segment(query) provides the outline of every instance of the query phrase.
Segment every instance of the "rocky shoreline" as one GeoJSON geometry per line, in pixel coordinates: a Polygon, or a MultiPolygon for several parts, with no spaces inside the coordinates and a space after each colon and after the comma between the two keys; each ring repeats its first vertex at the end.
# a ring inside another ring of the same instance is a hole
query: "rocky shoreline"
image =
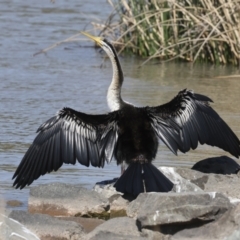
{"type": "Polygon", "coordinates": [[[199,171],[185,168],[165,167],[158,168],[176,185],[170,193],[142,193],[135,199],[116,192],[113,183],[105,182],[97,184],[92,191],[75,185],[59,183],[46,184],[31,188],[28,205],[28,211],[20,211],[14,210],[0,215],[0,239],[24,239],[33,240],[37,239],[50,240],[101,239],[180,239],[218,239],[231,240],[240,239],[240,181],[239,164],[227,157],[208,159],[200,162],[193,167],[199,171]]]}

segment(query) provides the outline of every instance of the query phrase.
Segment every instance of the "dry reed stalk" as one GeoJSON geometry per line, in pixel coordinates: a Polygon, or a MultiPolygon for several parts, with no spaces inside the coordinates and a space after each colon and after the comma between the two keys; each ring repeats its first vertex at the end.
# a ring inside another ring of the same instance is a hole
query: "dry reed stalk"
{"type": "Polygon", "coordinates": [[[108,18],[105,25],[100,25],[94,24],[95,29],[99,31],[106,37],[113,39],[121,46],[119,52],[123,51],[140,55],[144,57],[148,57],[147,61],[154,58],[159,58],[164,60],[179,59],[183,59],[187,61],[200,61],[227,64],[225,63],[240,64],[240,0],[214,0],[153,0],[149,1],[145,0],[116,0],[114,3],[110,0],[110,5],[114,7],[115,14],[108,18]]]}

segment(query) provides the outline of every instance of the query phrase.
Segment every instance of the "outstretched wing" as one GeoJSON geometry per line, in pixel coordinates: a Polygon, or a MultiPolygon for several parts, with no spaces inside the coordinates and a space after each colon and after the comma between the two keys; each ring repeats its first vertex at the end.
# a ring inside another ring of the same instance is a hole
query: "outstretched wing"
{"type": "Polygon", "coordinates": [[[61,167],[63,163],[68,163],[75,164],[77,159],[79,163],[87,166],[91,165],[97,167],[103,167],[105,162],[111,162],[118,137],[117,128],[117,112],[113,112],[103,115],[90,115],[79,112],[69,108],[64,108],[55,116],[51,118],[39,127],[37,131],[38,134],[26,153],[16,171],[12,179],[16,178],[13,185],[22,188],[27,185],[29,185],[40,176],[52,171],[56,171],[61,167]]]}
{"type": "Polygon", "coordinates": [[[200,141],[201,145],[205,143],[212,146],[216,146],[230,153],[235,157],[239,157],[240,153],[240,141],[226,123],[221,118],[208,104],[213,100],[203,95],[197,94],[185,89],[179,92],[175,98],[169,102],[163,105],[155,107],[148,107],[147,110],[152,123],[152,126],[158,136],[168,147],[173,153],[177,154],[177,149],[184,153],[190,150],[190,148],[195,149],[200,141]]]}

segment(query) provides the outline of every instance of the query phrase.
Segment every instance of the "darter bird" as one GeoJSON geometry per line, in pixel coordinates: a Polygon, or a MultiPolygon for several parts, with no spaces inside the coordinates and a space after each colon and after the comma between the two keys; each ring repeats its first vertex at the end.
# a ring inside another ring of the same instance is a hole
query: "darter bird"
{"type": "Polygon", "coordinates": [[[140,192],[167,192],[172,189],[173,183],[158,170],[152,163],[156,155],[160,139],[175,155],[179,149],[183,153],[198,147],[198,143],[219,147],[238,158],[240,154],[240,142],[238,138],[218,114],[213,110],[209,104],[212,100],[206,96],[185,89],[181,91],[169,102],[162,105],[151,107],[137,107],[123,100],[121,96],[121,88],[124,80],[121,66],[116,51],[110,42],[105,39],[83,32],[83,34],[91,39],[103,49],[111,60],[113,71],[113,77],[107,93],[107,101],[111,112],[99,115],[82,113],[69,108],[64,108],[40,126],[37,131],[38,134],[26,153],[13,176],[15,180],[13,185],[17,188],[22,188],[30,184],[41,176],[52,171],[56,171],[65,163],[74,165],[77,161],[84,166],[104,167],[105,162],[109,163],[114,156],[118,164],[127,163],[128,167],[114,185],[117,191],[137,196],[140,192]]]}

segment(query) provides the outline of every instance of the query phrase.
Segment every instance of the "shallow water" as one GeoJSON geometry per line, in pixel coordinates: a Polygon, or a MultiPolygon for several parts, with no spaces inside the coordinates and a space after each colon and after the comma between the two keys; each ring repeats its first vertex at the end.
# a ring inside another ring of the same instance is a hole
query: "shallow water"
{"type": "MultiPolygon", "coordinates": [[[[29,189],[17,190],[12,188],[12,176],[27,149],[35,137],[35,132],[39,125],[52,116],[61,108],[67,106],[83,112],[92,113],[102,113],[108,111],[106,100],[106,92],[111,79],[111,63],[107,60],[103,62],[103,54],[94,48],[91,41],[83,41],[66,43],[55,48],[47,53],[33,57],[33,54],[44,48],[69,37],[84,29],[91,27],[90,22],[105,18],[111,11],[111,7],[104,0],[98,1],[99,7],[96,8],[96,2],[91,0],[83,3],[76,1],[56,1],[54,5],[49,1],[5,1],[0,2],[0,44],[1,50],[0,63],[1,69],[0,90],[0,127],[1,131],[0,146],[0,195],[7,200],[16,199],[25,203],[21,208],[26,208],[29,189]]],[[[134,58],[121,57],[125,78],[122,93],[124,99],[138,106],[147,105],[157,105],[170,100],[181,89],[188,88],[207,95],[214,100],[214,107],[240,138],[240,110],[239,106],[240,98],[240,78],[215,78],[219,76],[240,74],[238,69],[229,66],[195,65],[184,63],[176,63],[156,64],[152,62],[139,69],[142,60],[134,58]]],[[[57,182],[75,183],[91,188],[96,182],[120,176],[120,168],[113,162],[103,169],[93,168],[87,168],[80,165],[64,165],[58,172],[46,175],[34,182],[32,186],[44,183],[57,182]]],[[[200,146],[197,150],[175,156],[161,143],[155,165],[191,167],[195,162],[207,157],[219,156],[226,153],[218,149],[206,146],[200,146]]]]}

